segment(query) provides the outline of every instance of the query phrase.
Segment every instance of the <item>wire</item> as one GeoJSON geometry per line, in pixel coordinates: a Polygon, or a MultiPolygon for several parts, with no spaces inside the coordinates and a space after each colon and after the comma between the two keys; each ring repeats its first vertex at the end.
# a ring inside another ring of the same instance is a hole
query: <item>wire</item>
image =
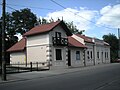
{"type": "Polygon", "coordinates": [[[5,6],[13,10],[17,11],[17,10],[9,6],[5,6]]]}
{"type": "Polygon", "coordinates": [[[56,4],[65,9],[66,9],[64,6],[58,3],[53,0],[51,0],[52,2],[56,4]]]}
{"type": "Polygon", "coordinates": [[[46,8],[36,7],[28,6],[20,5],[10,4],[6,4],[12,6],[25,7],[34,8],[38,9],[51,10],[56,10],[54,9],[46,8]]]}
{"type": "MultiPolygon", "coordinates": [[[[72,12],[73,11],[67,10],[72,13],[73,13],[73,14],[78,16],[86,20],[87,21],[88,21],[94,24],[95,26],[99,27],[100,26],[98,26],[97,26],[95,22],[87,19],[81,16],[76,13],[72,12]]],[[[49,0],[56,4],[65,9],[67,8],[53,0],[49,0]]],[[[102,27],[110,29],[114,29],[103,25],[100,25],[101,28],[102,27]]]]}

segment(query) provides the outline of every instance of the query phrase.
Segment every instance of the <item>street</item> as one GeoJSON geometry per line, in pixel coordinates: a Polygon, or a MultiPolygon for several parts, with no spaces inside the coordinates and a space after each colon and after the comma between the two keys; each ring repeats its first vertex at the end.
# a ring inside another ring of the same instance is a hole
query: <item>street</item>
{"type": "Polygon", "coordinates": [[[92,66],[91,68],[83,70],[76,71],[74,72],[66,73],[54,76],[52,76],[44,78],[37,78],[31,79],[15,82],[6,83],[0,84],[0,90],[34,90],[32,89],[39,90],[120,90],[120,64],[113,64],[111,65],[105,65],[100,67],[92,66]]]}

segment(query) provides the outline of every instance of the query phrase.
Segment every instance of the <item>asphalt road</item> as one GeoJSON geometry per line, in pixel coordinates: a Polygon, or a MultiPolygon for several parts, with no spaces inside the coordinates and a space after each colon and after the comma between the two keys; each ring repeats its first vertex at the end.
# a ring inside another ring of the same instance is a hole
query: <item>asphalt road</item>
{"type": "Polygon", "coordinates": [[[100,67],[96,67],[85,70],[70,73],[54,76],[43,78],[38,78],[29,80],[14,82],[2,84],[0,84],[0,90],[120,90],[120,64],[112,64],[114,65],[100,67]]]}

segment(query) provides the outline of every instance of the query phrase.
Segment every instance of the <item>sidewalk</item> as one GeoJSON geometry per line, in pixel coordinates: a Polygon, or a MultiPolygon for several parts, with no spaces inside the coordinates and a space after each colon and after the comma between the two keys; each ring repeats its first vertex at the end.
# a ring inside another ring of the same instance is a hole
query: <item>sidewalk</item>
{"type": "Polygon", "coordinates": [[[104,66],[116,65],[114,64],[101,64],[99,65],[94,66],[80,67],[75,67],[77,68],[71,67],[63,69],[59,69],[55,70],[54,68],[54,70],[42,71],[37,71],[29,72],[21,73],[7,74],[7,81],[2,81],[0,77],[0,84],[12,82],[21,81],[34,79],[38,78],[42,78],[54,76],[59,75],[70,73],[79,71],[88,70],[93,68],[106,67],[104,66]]]}

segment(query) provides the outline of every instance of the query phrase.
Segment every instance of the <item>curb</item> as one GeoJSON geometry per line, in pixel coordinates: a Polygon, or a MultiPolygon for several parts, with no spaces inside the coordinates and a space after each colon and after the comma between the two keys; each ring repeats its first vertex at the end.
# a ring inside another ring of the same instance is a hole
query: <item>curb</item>
{"type": "Polygon", "coordinates": [[[0,84],[4,84],[12,82],[22,81],[26,81],[30,79],[17,79],[15,80],[8,80],[0,82],[0,84]]]}

